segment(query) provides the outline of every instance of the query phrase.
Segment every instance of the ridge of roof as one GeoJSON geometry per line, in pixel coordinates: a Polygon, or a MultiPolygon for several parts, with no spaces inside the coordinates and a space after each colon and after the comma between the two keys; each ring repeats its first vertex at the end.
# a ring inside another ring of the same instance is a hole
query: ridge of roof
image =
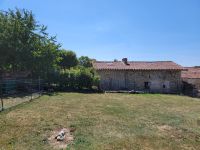
{"type": "Polygon", "coordinates": [[[198,69],[196,70],[200,69],[200,66],[195,66],[191,67],[185,67],[183,68],[190,69],[198,69]]]}
{"type": "MultiPolygon", "coordinates": [[[[136,62],[141,63],[139,62],[144,63],[149,63],[162,62],[171,62],[176,63],[172,61],[127,61],[130,62],[134,62],[138,63],[136,62]]],[[[107,63],[120,62],[124,62],[122,61],[94,61],[94,63],[107,63]]]]}
{"type": "Polygon", "coordinates": [[[183,77],[181,78],[188,79],[200,79],[200,67],[195,67],[197,66],[193,67],[183,67],[188,70],[182,71],[181,75],[183,77]]]}
{"type": "Polygon", "coordinates": [[[170,61],[128,61],[128,64],[126,64],[122,61],[97,61],[92,63],[95,69],[100,70],[188,70],[186,69],[180,65],[175,63],[176,62],[170,61]]]}

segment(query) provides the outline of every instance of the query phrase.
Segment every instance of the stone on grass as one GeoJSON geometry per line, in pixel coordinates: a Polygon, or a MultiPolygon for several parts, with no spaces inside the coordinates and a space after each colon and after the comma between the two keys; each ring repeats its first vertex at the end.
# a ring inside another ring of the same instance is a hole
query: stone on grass
{"type": "Polygon", "coordinates": [[[71,128],[63,128],[61,129],[57,129],[59,130],[52,131],[51,135],[48,139],[50,145],[55,149],[66,149],[67,147],[67,145],[71,144],[73,142],[74,138],[72,134],[71,133],[71,128]]]}

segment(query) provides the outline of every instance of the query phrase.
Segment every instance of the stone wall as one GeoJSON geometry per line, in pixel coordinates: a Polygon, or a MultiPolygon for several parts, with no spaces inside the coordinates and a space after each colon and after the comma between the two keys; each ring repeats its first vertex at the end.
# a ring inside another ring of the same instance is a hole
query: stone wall
{"type": "Polygon", "coordinates": [[[145,91],[155,93],[180,93],[181,89],[181,81],[180,76],[181,78],[181,72],[179,71],[128,71],[108,70],[101,70],[97,71],[100,76],[101,80],[100,83],[100,87],[104,90],[132,90],[145,91]],[[148,83],[149,88],[145,87],[145,81],[147,85],[148,83]]]}
{"type": "Polygon", "coordinates": [[[183,79],[183,81],[184,81],[195,86],[195,88],[200,89],[200,79],[183,79]]]}
{"type": "Polygon", "coordinates": [[[196,79],[183,79],[183,84],[184,82],[183,87],[183,93],[186,95],[197,97],[200,97],[200,79],[198,78],[196,79]]]}

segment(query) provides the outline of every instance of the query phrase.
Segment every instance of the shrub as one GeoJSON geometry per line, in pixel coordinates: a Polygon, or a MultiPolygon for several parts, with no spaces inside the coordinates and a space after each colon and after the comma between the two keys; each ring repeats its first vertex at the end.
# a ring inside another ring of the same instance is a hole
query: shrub
{"type": "Polygon", "coordinates": [[[87,89],[92,89],[93,81],[93,76],[89,69],[80,69],[77,74],[77,79],[78,89],[89,88],[87,89]]]}
{"type": "Polygon", "coordinates": [[[59,85],[60,89],[69,89],[74,90],[72,89],[77,89],[81,90],[82,89],[92,89],[93,85],[94,86],[98,87],[99,81],[99,77],[95,74],[94,70],[93,70],[90,68],[78,67],[80,68],[75,68],[67,70],[63,70],[60,72],[59,81],[59,85]]]}

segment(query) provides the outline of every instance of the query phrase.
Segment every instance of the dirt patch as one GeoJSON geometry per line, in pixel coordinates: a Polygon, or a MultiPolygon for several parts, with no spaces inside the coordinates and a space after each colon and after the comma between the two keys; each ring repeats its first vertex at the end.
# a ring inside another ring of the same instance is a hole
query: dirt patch
{"type": "Polygon", "coordinates": [[[172,138],[178,141],[183,140],[184,139],[183,132],[181,129],[178,129],[168,125],[161,125],[163,126],[159,126],[157,127],[159,131],[163,133],[168,136],[170,136],[170,138],[172,138]]]}
{"type": "Polygon", "coordinates": [[[156,127],[160,130],[159,131],[165,132],[166,131],[171,131],[173,128],[171,126],[167,125],[164,125],[156,127]]]}
{"type": "Polygon", "coordinates": [[[75,130],[74,128],[61,128],[63,129],[58,129],[51,132],[51,136],[48,139],[50,145],[55,149],[66,149],[68,145],[72,143],[74,140],[74,135],[73,137],[72,132],[76,131],[75,130]],[[61,131],[64,131],[65,132],[64,139],[62,140],[57,140],[57,137],[61,131]]]}
{"type": "Polygon", "coordinates": [[[183,129],[183,128],[181,129],[177,128],[167,125],[163,125],[161,126],[157,126],[158,130],[163,134],[168,136],[176,141],[186,140],[190,140],[198,142],[200,141],[200,135],[188,130],[189,129],[183,129]]]}

